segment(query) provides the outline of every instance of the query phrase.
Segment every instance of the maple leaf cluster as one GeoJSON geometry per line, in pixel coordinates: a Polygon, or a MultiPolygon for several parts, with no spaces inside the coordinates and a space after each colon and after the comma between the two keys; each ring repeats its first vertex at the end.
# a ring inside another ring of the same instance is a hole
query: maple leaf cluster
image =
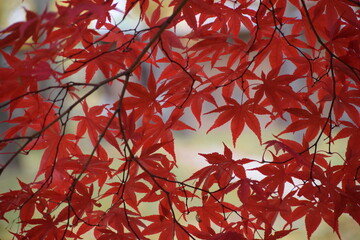
{"type": "Polygon", "coordinates": [[[0,108],[7,118],[1,125],[0,151],[15,147],[10,158],[1,163],[0,174],[5,171],[11,162],[20,157],[30,162],[35,161],[27,155],[31,152],[41,152],[40,163],[34,180],[28,183],[18,180],[19,188],[0,194],[0,220],[9,222],[10,213],[16,212],[18,227],[9,230],[15,239],[80,239],[86,236],[97,239],[280,239],[295,230],[294,223],[303,219],[309,240],[322,221],[329,225],[340,238],[339,217],[346,213],[360,225],[360,42],[359,0],[312,1],[298,0],[168,0],[129,0],[117,2],[113,0],[58,0],[53,11],[46,10],[40,14],[27,10],[25,20],[11,25],[0,32],[0,53],[5,63],[0,69],[0,108]],[[232,138],[232,148],[236,149],[238,139],[249,129],[257,139],[253,144],[264,148],[259,159],[235,158],[230,144],[223,144],[223,152],[201,153],[196,161],[206,161],[207,165],[197,170],[186,180],[176,175],[177,161],[188,161],[190,165],[196,159],[177,159],[174,132],[183,130],[198,131],[205,121],[210,121],[208,132],[230,130],[232,138]],[[97,97],[97,105],[90,99],[97,94],[107,100],[97,97]],[[185,116],[191,116],[195,121],[191,124],[185,116]],[[263,137],[269,130],[271,137],[263,137]]]}

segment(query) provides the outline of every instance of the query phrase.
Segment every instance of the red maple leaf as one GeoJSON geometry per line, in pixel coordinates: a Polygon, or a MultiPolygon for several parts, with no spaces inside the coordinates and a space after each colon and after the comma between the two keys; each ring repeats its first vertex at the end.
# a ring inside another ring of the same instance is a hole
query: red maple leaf
{"type": "Polygon", "coordinates": [[[216,109],[209,112],[206,114],[212,113],[219,112],[220,114],[214,123],[210,128],[208,132],[214,129],[223,125],[231,120],[231,130],[234,147],[236,145],[236,141],[243,131],[246,124],[256,135],[261,143],[261,130],[260,123],[256,115],[257,114],[268,114],[269,112],[264,108],[260,106],[255,104],[253,100],[248,100],[241,104],[239,104],[235,99],[228,98],[226,100],[228,104],[224,106],[221,106],[216,109]]]}

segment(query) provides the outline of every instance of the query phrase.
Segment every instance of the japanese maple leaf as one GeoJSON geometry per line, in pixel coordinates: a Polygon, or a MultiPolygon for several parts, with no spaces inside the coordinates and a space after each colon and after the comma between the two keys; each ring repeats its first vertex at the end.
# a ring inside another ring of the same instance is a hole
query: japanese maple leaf
{"type": "Polygon", "coordinates": [[[197,91],[190,95],[184,106],[191,105],[191,110],[199,124],[199,128],[201,125],[201,117],[204,103],[207,102],[212,104],[217,107],[217,104],[215,98],[210,94],[208,93],[211,91],[210,88],[207,88],[199,91],[197,91]]]}
{"type": "Polygon", "coordinates": [[[18,179],[18,183],[21,188],[20,190],[14,190],[16,191],[11,190],[8,192],[0,194],[0,209],[1,207],[0,215],[0,219],[7,221],[5,222],[9,222],[5,217],[5,213],[9,211],[16,210],[22,206],[26,207],[21,208],[20,217],[21,220],[27,220],[32,218],[34,214],[35,210],[35,206],[38,199],[37,197],[33,196],[34,192],[32,188],[31,189],[31,184],[26,184],[18,179]],[[26,205],[23,204],[26,203],[26,205]]]}
{"type": "Polygon", "coordinates": [[[229,44],[227,43],[228,35],[215,32],[216,31],[209,31],[203,35],[209,35],[206,37],[204,37],[204,39],[199,41],[193,46],[189,49],[187,50],[190,52],[192,51],[200,53],[199,54],[200,57],[201,55],[204,59],[209,57],[209,55],[212,55],[211,62],[211,67],[213,67],[220,58],[224,53],[224,52],[228,52],[229,44]]]}
{"type": "MultiPolygon", "coordinates": [[[[10,106],[10,116],[16,108],[23,108],[24,114],[14,118],[7,121],[6,122],[16,125],[9,129],[4,133],[6,138],[9,138],[17,136],[25,136],[31,128],[31,130],[39,131],[52,122],[55,121],[57,115],[55,111],[58,108],[51,103],[46,101],[39,95],[31,95],[27,97],[25,97],[20,101],[13,102],[15,103],[10,106]]],[[[55,122],[51,127],[52,131],[59,132],[60,128],[59,122],[55,122]]],[[[44,132],[47,132],[51,130],[49,130],[44,132]]]]}
{"type": "Polygon", "coordinates": [[[197,179],[196,185],[194,186],[199,187],[203,184],[203,188],[208,189],[214,184],[218,184],[221,189],[228,185],[235,175],[238,178],[242,179],[246,178],[246,173],[243,164],[253,161],[251,160],[243,159],[237,160],[232,160],[232,152],[224,143],[224,154],[215,153],[205,154],[198,154],[204,157],[211,165],[203,168],[199,170],[189,177],[186,181],[197,179]]]}
{"type": "Polygon", "coordinates": [[[36,178],[45,172],[47,174],[52,172],[50,170],[53,165],[57,159],[67,158],[68,156],[81,155],[82,153],[81,149],[77,146],[76,141],[76,136],[73,134],[66,134],[62,135],[60,128],[60,123],[55,123],[52,127],[45,131],[43,135],[39,139],[35,139],[28,145],[26,149],[30,148],[36,150],[45,149],[45,150],[42,156],[38,172],[36,178]]]}
{"type": "Polygon", "coordinates": [[[358,122],[356,125],[350,122],[344,121],[341,123],[346,126],[338,133],[334,139],[335,140],[344,138],[348,138],[345,155],[346,159],[345,163],[343,167],[342,175],[342,179],[343,185],[348,185],[348,189],[352,185],[355,183],[354,179],[359,179],[360,177],[359,168],[360,170],[360,164],[359,160],[360,156],[360,149],[358,145],[360,137],[360,125],[358,122]]]}
{"type": "MultiPolygon", "coordinates": [[[[271,42],[270,40],[269,45],[258,57],[258,58],[263,60],[264,57],[268,56],[270,65],[272,69],[276,69],[282,66],[286,57],[295,57],[299,56],[299,52],[294,46],[289,44],[290,39],[292,39],[292,36],[286,36],[286,41],[285,39],[281,34],[277,33],[276,33],[271,36],[271,42]]],[[[255,58],[255,64],[254,69],[258,67],[263,61],[259,61],[255,58]]],[[[287,18],[286,21],[290,21],[293,19],[287,18]]],[[[296,41],[297,44],[300,41],[296,41]]],[[[290,74],[289,77],[291,76],[290,74]]]]}
{"type": "Polygon", "coordinates": [[[188,235],[179,225],[172,214],[171,207],[168,202],[166,198],[165,198],[160,201],[159,206],[159,215],[152,215],[143,217],[143,219],[152,222],[144,229],[143,234],[146,235],[151,235],[159,233],[160,234],[159,239],[175,239],[175,235],[177,239],[189,239],[188,235]]]}
{"type": "Polygon", "coordinates": [[[161,96],[164,91],[164,86],[157,87],[156,81],[151,67],[150,72],[147,81],[147,88],[139,83],[129,82],[127,87],[127,91],[132,95],[123,99],[123,107],[126,109],[133,109],[133,113],[135,117],[135,121],[139,119],[141,115],[143,117],[142,121],[145,125],[151,120],[152,116],[157,113],[162,114],[162,108],[160,104],[161,96]]]}
{"type": "MultiPolygon", "coordinates": [[[[165,52],[169,57],[173,58],[173,53],[172,48],[178,48],[182,49],[184,48],[181,42],[179,37],[172,31],[166,30],[161,33],[160,39],[161,50],[165,52]]],[[[161,18],[160,19],[162,6],[159,4],[156,8],[151,15],[151,19],[146,16],[145,17],[145,21],[148,26],[159,26],[164,23],[167,19],[167,17],[161,18]]],[[[155,28],[145,33],[144,33],[141,38],[142,42],[146,42],[152,39],[157,33],[157,29],[155,28]]],[[[152,55],[157,55],[157,52],[160,48],[155,47],[153,50],[152,55]]]]}
{"type": "Polygon", "coordinates": [[[287,235],[293,231],[297,229],[291,229],[289,230],[284,230],[276,231],[271,235],[266,235],[264,239],[265,240],[273,240],[282,239],[287,235]]]}
{"type": "Polygon", "coordinates": [[[76,19],[80,19],[84,18],[88,21],[95,20],[95,27],[98,29],[104,25],[107,21],[111,21],[110,11],[116,10],[116,4],[113,4],[113,0],[90,0],[92,1],[84,0],[79,0],[77,1],[67,1],[69,4],[69,6],[63,6],[57,5],[59,12],[64,15],[68,17],[71,22],[76,22],[75,18],[76,19]]]}
{"type": "MultiPolygon", "coordinates": [[[[45,215],[40,218],[35,218],[28,220],[24,221],[24,223],[35,225],[35,226],[25,232],[28,239],[38,239],[49,240],[56,239],[60,239],[65,236],[64,235],[65,228],[58,225],[60,223],[49,214],[43,214],[45,215]]],[[[68,229],[65,231],[69,231],[68,235],[72,231],[68,229]]]]}
{"type": "MultiPolygon", "coordinates": [[[[116,231],[118,237],[119,235],[132,236],[124,239],[137,239],[133,233],[135,232],[137,235],[143,237],[140,239],[144,239],[143,235],[139,228],[146,228],[145,224],[140,220],[140,216],[136,213],[129,209],[124,209],[126,208],[121,207],[122,202],[117,200],[117,203],[113,204],[111,208],[108,211],[103,217],[101,223],[102,226],[107,226],[108,230],[110,227],[116,231]],[[132,233],[127,234],[128,230],[132,233]]],[[[100,239],[103,234],[103,232],[100,228],[99,231],[95,231],[95,235],[96,239],[100,239]]],[[[105,240],[109,238],[101,238],[105,240]]],[[[110,238],[113,239],[118,239],[116,238],[110,238]]]]}
{"type": "Polygon", "coordinates": [[[190,238],[189,237],[185,231],[178,225],[176,223],[174,219],[160,215],[152,215],[150,216],[142,217],[146,220],[151,222],[151,224],[144,229],[143,234],[146,235],[151,235],[159,233],[159,239],[182,239],[186,240],[190,238]]]}
{"type": "Polygon", "coordinates": [[[67,185],[72,183],[66,183],[62,182],[64,178],[69,176],[82,173],[84,177],[80,180],[82,184],[87,185],[97,182],[99,187],[98,191],[100,192],[107,179],[113,174],[113,170],[109,167],[113,160],[112,158],[107,159],[89,155],[83,154],[78,155],[60,159],[57,163],[52,183],[54,185],[54,189],[65,190],[62,192],[66,192],[68,186],[67,185]]]}
{"type": "MultiPolygon", "coordinates": [[[[346,121],[341,121],[341,123],[343,126],[343,127],[333,139],[334,141],[338,139],[348,138],[349,136],[349,142],[353,142],[353,144],[356,144],[357,141],[360,136],[360,123],[358,122],[354,123],[346,121]]],[[[359,148],[353,148],[354,152],[360,152],[359,148]]],[[[357,118],[360,118],[360,114],[359,112],[357,118]]]]}
{"type": "MultiPolygon", "coordinates": [[[[185,20],[188,25],[195,30],[197,30],[197,27],[199,23],[196,19],[196,15],[199,13],[204,13],[204,15],[207,15],[210,19],[210,16],[216,16],[221,17],[221,15],[214,5],[212,1],[202,1],[200,2],[195,0],[191,0],[187,2],[187,3],[182,9],[182,16],[185,20]]],[[[177,0],[171,2],[170,6],[175,6],[181,2],[181,1],[177,0]]]]}
{"type": "MultiPolygon", "coordinates": [[[[0,53],[4,58],[9,66],[5,68],[0,68],[1,81],[0,82],[0,102],[8,101],[6,100],[11,99],[15,99],[24,94],[24,98],[20,98],[19,101],[15,101],[10,104],[10,115],[11,115],[15,107],[21,107],[16,105],[24,99],[29,99],[21,103],[25,105],[27,101],[44,101],[39,95],[33,96],[26,96],[29,92],[38,90],[38,81],[47,80],[51,76],[55,76],[56,72],[51,68],[48,62],[44,61],[39,61],[34,59],[27,55],[25,59],[18,58],[14,55],[11,55],[5,52],[0,49],[0,53]]],[[[46,106],[50,106],[52,104],[47,102],[46,106]]],[[[31,107],[31,102],[27,104],[31,107]]]]}
{"type": "Polygon", "coordinates": [[[215,235],[208,239],[211,240],[246,240],[246,238],[240,233],[232,231],[227,231],[229,232],[220,233],[215,235]]]}
{"type": "Polygon", "coordinates": [[[254,97],[254,100],[256,104],[260,103],[263,106],[271,105],[273,108],[273,110],[282,116],[283,112],[284,112],[283,108],[290,105],[296,99],[296,95],[289,84],[294,81],[296,77],[292,75],[279,75],[282,64],[276,68],[272,69],[266,76],[264,72],[261,73],[261,79],[259,79],[263,82],[252,89],[256,90],[254,97]]]}
{"type": "Polygon", "coordinates": [[[156,115],[152,116],[151,121],[147,124],[145,124],[139,128],[139,132],[141,133],[142,137],[138,143],[142,142],[141,146],[146,149],[159,142],[163,144],[163,148],[170,153],[172,157],[176,160],[176,157],[174,147],[174,139],[173,135],[172,130],[180,131],[181,130],[196,130],[179,119],[184,115],[183,109],[178,109],[176,108],[171,114],[168,119],[165,123],[162,118],[156,115]]]}
{"type": "Polygon", "coordinates": [[[123,18],[124,20],[125,18],[129,13],[138,3],[141,4],[141,8],[142,10],[141,12],[142,16],[140,17],[145,18],[146,16],[148,11],[147,11],[149,7],[150,1],[151,3],[153,2],[158,3],[156,4],[161,5],[161,2],[158,0],[130,0],[126,1],[126,3],[125,10],[123,18]]]}
{"type": "Polygon", "coordinates": [[[300,164],[299,166],[296,162],[293,164],[275,164],[271,165],[271,164],[261,166],[261,167],[255,169],[253,169],[258,171],[265,176],[266,176],[262,181],[263,184],[267,186],[267,191],[275,192],[276,188],[280,196],[282,196],[284,192],[285,185],[287,182],[292,184],[294,185],[292,172],[300,169],[300,164]]]}
{"type": "Polygon", "coordinates": [[[81,217],[83,216],[83,214],[92,212],[94,207],[99,207],[102,205],[96,201],[93,196],[94,186],[93,184],[89,184],[91,185],[89,186],[83,184],[79,181],[76,185],[76,190],[72,196],[71,203],[73,211],[77,212],[76,213],[76,216],[81,217]]]}
{"type": "Polygon", "coordinates": [[[224,8],[224,20],[226,21],[233,36],[237,36],[240,33],[241,25],[245,26],[246,29],[251,32],[253,28],[253,22],[247,17],[253,14],[254,14],[254,10],[249,7],[252,3],[251,1],[247,1],[249,2],[244,2],[239,5],[238,7],[234,8],[224,8]]]}
{"type": "Polygon", "coordinates": [[[69,57],[71,59],[75,59],[73,63],[69,65],[64,74],[62,78],[65,78],[73,74],[81,69],[86,66],[86,73],[85,78],[87,84],[91,81],[97,70],[101,70],[105,77],[108,78],[117,73],[120,69],[124,69],[125,65],[123,62],[124,58],[124,54],[119,51],[115,51],[112,44],[107,44],[97,45],[93,44],[85,49],[73,49],[69,50],[64,53],[65,57],[69,57]]]}
{"type": "Polygon", "coordinates": [[[260,124],[258,118],[255,114],[268,114],[269,112],[264,108],[254,103],[254,101],[250,99],[245,102],[240,104],[235,100],[231,98],[226,98],[227,104],[205,114],[218,112],[220,113],[216,120],[207,132],[209,132],[214,129],[221,126],[231,120],[231,130],[234,147],[236,145],[236,141],[243,131],[246,124],[255,134],[258,138],[261,144],[261,129],[260,124]]]}
{"type": "MultiPolygon", "coordinates": [[[[335,117],[335,121],[340,119],[346,112],[350,118],[356,123],[360,121],[359,112],[357,108],[360,106],[360,90],[353,85],[347,82],[342,83],[336,83],[336,97],[333,104],[333,109],[335,117]]],[[[321,103],[329,101],[333,101],[334,98],[333,93],[333,84],[331,83],[332,79],[330,78],[325,78],[319,90],[319,98],[321,103]]]]}
{"type": "MultiPolygon", "coordinates": [[[[120,152],[120,149],[114,135],[110,130],[110,128],[115,128],[114,125],[116,123],[111,123],[108,129],[104,128],[108,125],[108,117],[101,114],[105,110],[106,104],[89,108],[85,100],[82,105],[85,116],[76,116],[71,119],[79,122],[77,128],[77,133],[76,135],[78,139],[80,138],[87,132],[90,138],[92,144],[95,146],[98,140],[99,134],[104,134],[104,138],[113,146],[120,152]]],[[[102,146],[97,146],[100,147],[102,146]]]]}
{"type": "Polygon", "coordinates": [[[281,135],[287,133],[299,131],[303,129],[306,129],[305,133],[304,138],[309,142],[314,139],[324,127],[324,134],[329,134],[329,128],[324,125],[329,121],[326,117],[322,117],[323,109],[321,105],[318,107],[311,101],[305,101],[305,105],[308,110],[301,108],[290,108],[284,109],[289,113],[299,118],[298,120],[295,120],[287,126],[287,128],[278,135],[281,135]]]}
{"type": "Polygon", "coordinates": [[[213,197],[205,196],[203,198],[203,202],[202,206],[196,206],[189,208],[190,213],[194,211],[198,214],[197,215],[196,219],[199,224],[200,229],[205,232],[211,232],[215,231],[212,228],[212,223],[220,227],[225,228],[228,224],[228,223],[224,215],[224,214],[232,211],[229,209],[236,209],[236,207],[235,206],[231,204],[226,202],[222,202],[223,205],[219,204],[213,197]]]}
{"type": "MultiPolygon", "coordinates": [[[[200,65],[194,63],[188,69],[180,68],[176,63],[170,64],[164,69],[159,77],[158,82],[162,81],[165,84],[161,84],[164,88],[166,92],[164,95],[164,103],[162,107],[164,108],[177,106],[182,108],[189,100],[193,91],[194,87],[197,83],[202,81],[200,77],[205,75],[200,65]]],[[[178,56],[171,61],[179,61],[178,65],[182,63],[187,65],[190,64],[183,61],[185,60],[179,60],[179,55],[175,51],[173,56],[178,56]]]]}
{"type": "Polygon", "coordinates": [[[138,193],[146,193],[151,192],[149,188],[144,182],[140,181],[142,176],[138,175],[134,177],[130,177],[126,183],[126,184],[119,183],[119,182],[110,183],[106,184],[112,187],[104,193],[104,197],[109,196],[114,196],[113,201],[114,202],[118,201],[118,194],[122,193],[122,197],[127,203],[131,207],[139,214],[140,214],[140,212],[138,208],[139,202],[138,197],[138,193]]]}
{"type": "Polygon", "coordinates": [[[19,50],[25,43],[31,37],[36,43],[39,37],[40,24],[43,19],[41,19],[48,15],[45,13],[40,17],[34,12],[25,9],[26,13],[26,21],[22,22],[18,22],[13,24],[0,32],[1,34],[8,33],[8,35],[0,40],[0,50],[9,45],[13,46],[12,54],[16,54],[19,50]]]}

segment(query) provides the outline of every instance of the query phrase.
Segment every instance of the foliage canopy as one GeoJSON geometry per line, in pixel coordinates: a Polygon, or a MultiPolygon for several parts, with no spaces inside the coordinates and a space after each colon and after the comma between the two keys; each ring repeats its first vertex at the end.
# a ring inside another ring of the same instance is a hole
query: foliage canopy
{"type": "Polygon", "coordinates": [[[77,239],[90,235],[97,239],[148,239],[155,236],[159,239],[280,239],[295,230],[293,222],[304,219],[308,239],[324,220],[340,237],[338,219],[343,214],[348,214],[360,225],[360,113],[360,23],[359,0],[308,1],[304,0],[131,0],[116,2],[112,0],[67,0],[57,2],[55,12],[46,10],[40,15],[26,9],[26,20],[12,25],[0,32],[0,53],[7,64],[0,68],[0,108],[9,118],[0,124],[6,128],[0,139],[0,149],[17,148],[1,166],[1,174],[16,157],[26,158],[28,153],[39,150],[42,154],[38,171],[32,182],[19,181],[19,189],[0,194],[0,219],[7,221],[7,213],[18,212],[20,228],[11,231],[15,239],[77,239]],[[185,130],[195,131],[210,118],[211,122],[207,132],[230,129],[233,144],[223,144],[223,152],[200,153],[199,160],[204,159],[209,164],[194,172],[188,179],[182,179],[174,173],[178,161],[185,161],[176,157],[174,131],[185,130]],[[253,143],[263,147],[262,159],[235,158],[233,151],[246,128],[259,140],[253,143]],[[90,97],[105,89],[116,93],[102,95],[97,104],[90,104],[90,97]],[[264,139],[265,131],[273,131],[274,124],[281,130],[264,139]],[[153,212],[149,215],[142,211],[144,203],[151,205],[153,212]],[[184,116],[192,116],[196,121],[188,122],[184,116]]]}

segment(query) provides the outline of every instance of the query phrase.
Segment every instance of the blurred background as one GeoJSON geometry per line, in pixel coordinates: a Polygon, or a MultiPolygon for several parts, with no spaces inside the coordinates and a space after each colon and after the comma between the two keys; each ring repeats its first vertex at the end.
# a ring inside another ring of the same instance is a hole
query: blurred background
{"type": "MultiPolygon", "coordinates": [[[[238,140],[236,149],[232,148],[232,143],[230,131],[228,125],[223,126],[220,131],[214,131],[207,134],[205,133],[214,120],[210,116],[207,122],[205,121],[199,130],[195,132],[188,131],[175,133],[175,143],[179,169],[175,170],[180,180],[189,177],[191,173],[205,165],[205,160],[197,153],[223,152],[223,142],[234,151],[234,159],[246,157],[259,159],[264,151],[259,145],[256,136],[248,130],[238,140]]],[[[25,20],[25,8],[41,14],[46,8],[53,11],[55,10],[54,0],[13,0],[9,1],[0,1],[0,31],[16,22],[25,20]]],[[[4,173],[0,176],[0,193],[6,192],[10,189],[18,189],[18,185],[17,178],[25,182],[33,181],[39,162],[41,156],[41,152],[32,152],[31,156],[27,156],[26,161],[20,158],[13,162],[12,166],[6,169],[4,173]]],[[[339,225],[340,231],[344,240],[357,239],[356,233],[360,233],[360,228],[354,221],[347,216],[341,216],[339,225]]],[[[321,226],[313,235],[312,239],[319,240],[334,240],[338,239],[336,235],[326,224],[322,222],[321,226]]],[[[0,240],[4,240],[11,239],[11,235],[7,234],[10,227],[13,232],[16,228],[16,215],[9,216],[10,224],[0,220],[0,240]]],[[[298,222],[297,226],[300,230],[292,233],[283,239],[285,240],[296,239],[306,239],[306,231],[302,220],[298,222]]],[[[109,92],[100,92],[96,95],[93,95],[89,101],[89,106],[102,101],[107,101],[104,96],[109,94],[109,92]]],[[[5,153],[0,155],[0,162],[6,161],[10,155],[6,153],[14,151],[10,148],[5,149],[5,153]]],[[[278,133],[276,126],[263,135],[264,139],[270,139],[272,132],[278,133]]],[[[196,129],[198,123],[190,118],[184,121],[196,129]]],[[[6,120],[7,116],[5,112],[0,112],[0,121],[6,120]]],[[[6,131],[6,126],[1,124],[0,134],[6,131]]],[[[3,59],[0,56],[0,67],[6,66],[3,59]]],[[[247,33],[244,33],[244,37],[248,38],[247,33]]],[[[119,9],[122,5],[120,0],[119,9]]]]}

